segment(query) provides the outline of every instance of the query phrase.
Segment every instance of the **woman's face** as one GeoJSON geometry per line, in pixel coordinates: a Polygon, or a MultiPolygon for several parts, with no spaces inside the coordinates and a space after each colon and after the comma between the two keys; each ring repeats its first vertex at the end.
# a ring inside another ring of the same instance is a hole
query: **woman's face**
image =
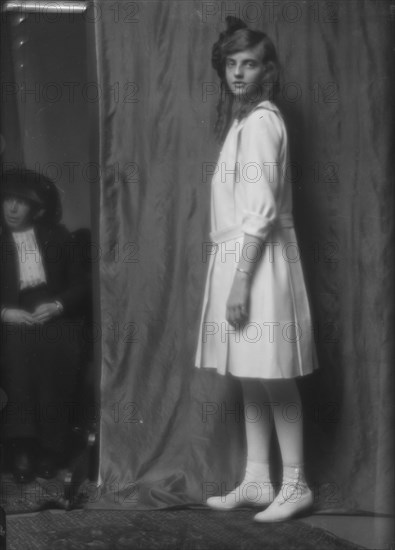
{"type": "Polygon", "coordinates": [[[256,47],[229,55],[226,59],[226,81],[233,95],[239,99],[250,100],[254,98],[258,99],[261,95],[261,86],[266,69],[262,61],[263,54],[261,45],[257,45],[256,47]]]}
{"type": "Polygon", "coordinates": [[[3,204],[3,215],[6,223],[9,228],[14,231],[20,231],[26,229],[30,224],[32,220],[32,208],[29,202],[20,197],[10,196],[4,199],[3,204]]]}

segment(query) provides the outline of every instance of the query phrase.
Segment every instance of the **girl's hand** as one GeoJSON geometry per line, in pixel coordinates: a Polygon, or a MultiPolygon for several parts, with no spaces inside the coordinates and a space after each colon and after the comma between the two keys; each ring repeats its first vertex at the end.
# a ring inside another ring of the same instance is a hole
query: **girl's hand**
{"type": "Polygon", "coordinates": [[[51,302],[52,303],[47,303],[41,304],[37,307],[33,314],[33,318],[35,323],[39,323],[40,324],[44,323],[48,321],[52,318],[58,316],[59,312],[57,307],[55,303],[51,302]]]}
{"type": "Polygon", "coordinates": [[[26,311],[21,309],[6,308],[2,314],[2,318],[3,322],[6,322],[19,325],[24,324],[33,325],[35,321],[34,320],[33,315],[26,311]]]}
{"type": "Polygon", "coordinates": [[[226,306],[226,319],[232,326],[243,325],[247,322],[248,317],[250,290],[250,276],[245,273],[243,273],[236,271],[232,286],[226,306]]]}

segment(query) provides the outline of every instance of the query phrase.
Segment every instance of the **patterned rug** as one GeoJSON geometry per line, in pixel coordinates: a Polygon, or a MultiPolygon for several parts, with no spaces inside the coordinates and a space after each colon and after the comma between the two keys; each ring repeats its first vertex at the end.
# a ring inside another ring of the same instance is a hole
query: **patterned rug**
{"type": "Polygon", "coordinates": [[[46,511],[34,514],[14,515],[7,518],[7,549],[12,550],[198,550],[358,550],[362,547],[348,543],[321,529],[310,527],[297,520],[274,524],[257,524],[252,521],[253,510],[241,510],[229,512],[217,512],[209,510],[181,509],[143,512],[117,511],[77,510],[68,512],[60,511],[46,511]]]}
{"type": "Polygon", "coordinates": [[[55,509],[63,509],[67,506],[64,500],[64,473],[62,470],[57,477],[51,480],[37,479],[27,484],[16,484],[11,474],[4,474],[1,479],[0,486],[0,505],[5,511],[8,517],[11,514],[31,513],[50,508],[55,509]]]}

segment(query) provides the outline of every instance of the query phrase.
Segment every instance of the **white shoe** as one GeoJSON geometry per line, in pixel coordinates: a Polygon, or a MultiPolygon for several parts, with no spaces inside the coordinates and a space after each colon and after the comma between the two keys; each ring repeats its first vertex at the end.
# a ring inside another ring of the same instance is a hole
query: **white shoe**
{"type": "Polygon", "coordinates": [[[232,491],[222,496],[211,497],[207,499],[206,504],[211,508],[217,510],[229,510],[243,506],[266,506],[272,502],[274,498],[274,487],[270,481],[264,482],[244,481],[232,491]]]}
{"type": "Polygon", "coordinates": [[[309,510],[312,506],[314,501],[314,496],[311,490],[307,485],[301,472],[298,468],[294,468],[294,476],[284,478],[280,491],[268,508],[254,516],[254,521],[261,522],[277,522],[289,519],[309,510]]]}

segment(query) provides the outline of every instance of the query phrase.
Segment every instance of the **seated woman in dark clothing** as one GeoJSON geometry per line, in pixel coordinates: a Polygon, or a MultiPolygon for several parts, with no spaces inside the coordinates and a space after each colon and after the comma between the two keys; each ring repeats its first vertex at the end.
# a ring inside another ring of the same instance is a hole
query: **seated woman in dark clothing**
{"type": "Polygon", "coordinates": [[[81,264],[78,246],[64,226],[58,223],[61,216],[60,201],[56,186],[47,178],[32,171],[24,170],[13,173],[6,173],[1,184],[2,213],[0,242],[1,264],[1,354],[0,359],[1,385],[7,396],[7,405],[2,412],[2,433],[14,476],[18,482],[27,482],[38,476],[51,478],[66,459],[70,444],[70,427],[75,409],[76,383],[83,343],[83,319],[88,289],[86,273],[81,264]]]}

